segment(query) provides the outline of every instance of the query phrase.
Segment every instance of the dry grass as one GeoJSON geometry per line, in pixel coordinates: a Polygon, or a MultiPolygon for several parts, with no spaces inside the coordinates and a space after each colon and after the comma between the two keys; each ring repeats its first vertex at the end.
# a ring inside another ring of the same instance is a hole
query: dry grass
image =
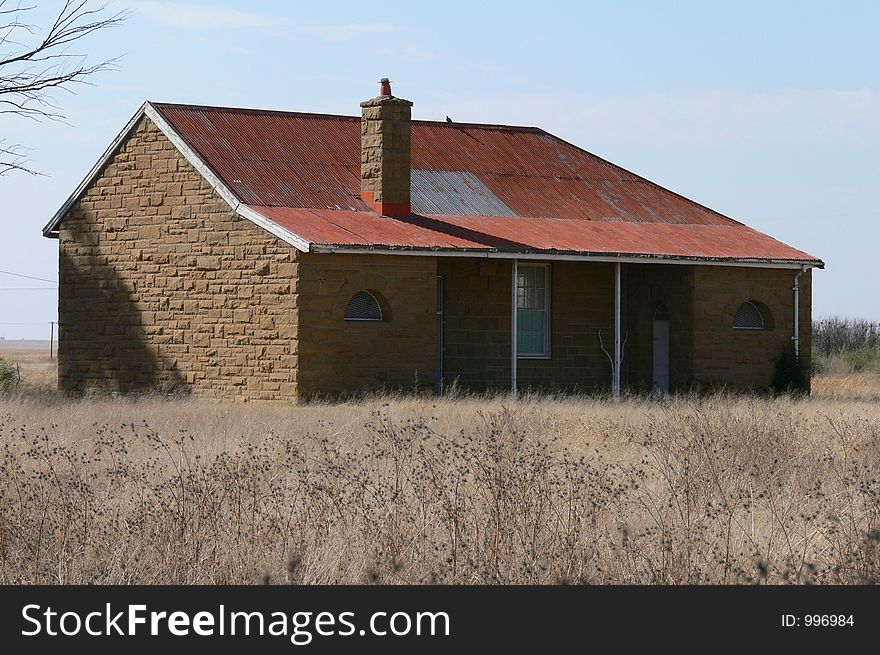
{"type": "Polygon", "coordinates": [[[616,404],[595,398],[526,398],[512,404],[503,398],[381,398],[343,404],[271,409],[155,399],[70,401],[38,393],[0,399],[0,583],[247,583],[251,582],[524,583],[855,583],[880,581],[880,410],[876,403],[828,398],[682,397],[659,402],[633,398],[616,404]]]}
{"type": "Polygon", "coordinates": [[[842,374],[825,374],[814,376],[812,380],[812,388],[813,396],[817,398],[851,401],[867,401],[880,402],[880,374],[872,373],[846,373],[842,374]]]}
{"type": "Polygon", "coordinates": [[[55,388],[57,380],[56,360],[49,357],[48,342],[27,342],[29,347],[23,347],[17,342],[0,341],[0,359],[13,363],[19,368],[24,391],[47,391],[55,388]]]}
{"type": "Polygon", "coordinates": [[[250,582],[529,583],[851,583],[880,582],[880,376],[866,373],[817,376],[811,399],[728,396],[678,397],[662,401],[532,397],[511,404],[507,398],[377,398],[343,404],[270,409],[164,398],[69,400],[54,395],[54,363],[45,350],[5,348],[0,357],[19,363],[24,383],[14,395],[0,396],[0,583],[246,583],[250,582]]]}

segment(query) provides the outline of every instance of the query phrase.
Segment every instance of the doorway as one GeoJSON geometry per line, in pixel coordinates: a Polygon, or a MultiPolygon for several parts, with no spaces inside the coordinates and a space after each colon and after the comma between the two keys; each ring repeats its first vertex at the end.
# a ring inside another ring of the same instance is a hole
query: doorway
{"type": "Polygon", "coordinates": [[[653,317],[653,359],[652,392],[665,393],[669,390],[669,317],[665,304],[659,304],[655,310],[653,317]]]}

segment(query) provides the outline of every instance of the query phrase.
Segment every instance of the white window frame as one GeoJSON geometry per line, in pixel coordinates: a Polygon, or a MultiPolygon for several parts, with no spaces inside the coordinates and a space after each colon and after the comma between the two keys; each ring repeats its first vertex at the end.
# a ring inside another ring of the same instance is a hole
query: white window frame
{"type": "MultiPolygon", "coordinates": [[[[517,359],[529,360],[548,360],[552,358],[551,317],[552,312],[551,301],[552,294],[551,290],[552,286],[552,268],[550,263],[524,263],[520,262],[518,265],[518,270],[529,268],[543,268],[545,272],[544,305],[544,351],[541,353],[520,353],[519,350],[521,344],[517,325],[517,359]]],[[[518,307],[517,314],[525,308],[518,307]]]]}

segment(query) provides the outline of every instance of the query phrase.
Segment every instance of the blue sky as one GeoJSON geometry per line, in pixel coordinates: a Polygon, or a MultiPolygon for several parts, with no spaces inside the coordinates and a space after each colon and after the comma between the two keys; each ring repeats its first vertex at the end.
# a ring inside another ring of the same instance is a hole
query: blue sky
{"type": "MultiPolygon", "coordinates": [[[[880,296],[869,282],[875,274],[880,233],[880,38],[880,2],[587,2],[565,3],[390,2],[372,3],[210,2],[114,1],[114,7],[134,10],[127,22],[79,47],[95,59],[122,55],[117,70],[95,77],[94,84],[56,97],[68,115],[68,123],[36,123],[0,115],[0,135],[31,147],[31,164],[48,175],[37,178],[14,173],[0,178],[4,238],[0,242],[0,269],[51,279],[57,272],[57,241],[41,238],[41,230],[144,99],[357,114],[359,101],[376,94],[379,77],[392,77],[395,94],[413,100],[415,118],[536,125],[670,188],[824,259],[828,268],[814,275],[814,316],[856,315],[880,321],[880,296]]],[[[6,289],[47,285],[0,273],[0,336],[45,338],[57,304],[53,292],[6,289]]],[[[61,3],[42,2],[30,20],[40,25],[61,3]]]]}

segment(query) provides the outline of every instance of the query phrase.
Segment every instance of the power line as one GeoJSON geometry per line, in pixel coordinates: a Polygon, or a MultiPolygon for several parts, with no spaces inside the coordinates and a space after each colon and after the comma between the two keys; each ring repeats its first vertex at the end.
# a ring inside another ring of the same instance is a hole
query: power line
{"type": "Polygon", "coordinates": [[[50,287],[12,287],[6,288],[0,287],[0,291],[23,291],[46,290],[57,291],[57,289],[50,287]]]}
{"type": "Polygon", "coordinates": [[[0,270],[0,274],[4,274],[22,278],[51,283],[57,285],[57,281],[18,273],[8,271],[0,270]]]}

